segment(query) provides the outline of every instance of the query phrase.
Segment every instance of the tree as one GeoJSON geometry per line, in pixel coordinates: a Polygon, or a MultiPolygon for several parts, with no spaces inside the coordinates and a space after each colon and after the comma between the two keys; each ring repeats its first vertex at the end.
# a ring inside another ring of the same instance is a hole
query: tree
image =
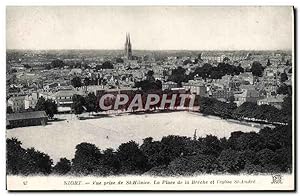
{"type": "Polygon", "coordinates": [[[235,99],[235,97],[233,95],[228,98],[228,99],[230,103],[234,103],[235,99]]]}
{"type": "Polygon", "coordinates": [[[71,161],[65,158],[61,158],[56,164],[53,168],[53,172],[60,175],[63,175],[67,173],[71,170],[71,161]]]}
{"type": "Polygon", "coordinates": [[[187,82],[188,80],[188,76],[185,74],[186,70],[180,66],[177,68],[172,70],[172,72],[169,78],[169,80],[177,83],[180,88],[182,86],[182,82],[187,82]]]}
{"type": "Polygon", "coordinates": [[[79,77],[74,77],[71,81],[72,86],[76,87],[75,88],[83,86],[82,85],[81,78],[79,77]]]}
{"type": "Polygon", "coordinates": [[[12,139],[6,139],[6,163],[7,173],[15,175],[23,173],[24,174],[23,170],[26,165],[26,159],[25,161],[26,151],[21,147],[22,143],[19,140],[15,138],[10,138],[12,139]]]}
{"type": "Polygon", "coordinates": [[[53,162],[51,158],[46,154],[42,152],[38,151],[33,148],[32,148],[25,150],[28,152],[26,152],[30,158],[31,159],[28,163],[29,167],[33,168],[34,173],[40,174],[39,173],[46,175],[46,174],[50,174],[51,172],[53,162]]]}
{"type": "Polygon", "coordinates": [[[71,107],[75,114],[79,114],[83,113],[84,109],[85,101],[84,97],[83,97],[80,95],[74,94],[72,98],[72,100],[73,102],[71,107]]]}
{"type": "Polygon", "coordinates": [[[84,142],[79,144],[74,148],[76,149],[74,158],[72,161],[72,171],[78,174],[84,174],[84,175],[96,173],[100,166],[100,159],[102,155],[99,149],[93,144],[92,144],[84,142]]]}
{"type": "Polygon", "coordinates": [[[85,105],[88,112],[96,112],[97,110],[97,98],[94,93],[89,93],[85,98],[85,105]]]}
{"type": "Polygon", "coordinates": [[[222,151],[218,159],[219,164],[223,171],[231,173],[236,173],[240,172],[243,168],[243,166],[240,161],[240,156],[239,152],[234,150],[228,149],[222,151]]]}
{"type": "Polygon", "coordinates": [[[230,60],[225,57],[225,62],[223,62],[219,63],[217,67],[214,67],[210,64],[206,63],[201,67],[197,67],[194,72],[190,74],[190,76],[191,78],[197,75],[198,76],[203,78],[204,79],[208,78],[215,79],[221,79],[223,76],[228,75],[239,75],[239,74],[244,72],[244,69],[239,65],[240,66],[235,66],[227,63],[230,60]]]}
{"type": "Polygon", "coordinates": [[[177,174],[186,175],[191,175],[197,172],[200,173],[210,173],[214,172],[218,170],[218,164],[216,158],[216,157],[209,155],[198,154],[196,155],[184,157],[179,157],[172,161],[168,167],[169,172],[172,174],[179,175],[177,174]]]}
{"type": "MultiPolygon", "coordinates": [[[[136,82],[135,85],[135,87],[140,88],[145,92],[153,90],[161,90],[162,86],[162,84],[160,80],[155,80],[157,81],[153,80],[148,80],[149,78],[148,79],[136,82]]],[[[154,77],[152,78],[154,79],[154,77]]]]}
{"type": "Polygon", "coordinates": [[[116,63],[124,63],[124,60],[123,59],[118,57],[119,58],[114,59],[116,60],[116,63]]]}
{"type": "Polygon", "coordinates": [[[161,141],[162,147],[162,149],[159,154],[163,158],[162,163],[162,164],[167,165],[176,158],[182,155],[188,154],[186,147],[185,149],[186,144],[190,139],[186,137],[173,135],[170,135],[166,137],[163,137],[161,141]]]}
{"type": "Polygon", "coordinates": [[[236,149],[240,151],[250,150],[255,152],[261,150],[264,146],[264,141],[262,137],[258,134],[254,132],[250,132],[248,133],[244,133],[237,138],[235,148],[236,149]]]}
{"type": "Polygon", "coordinates": [[[282,83],[286,81],[287,79],[288,81],[288,77],[286,73],[284,72],[285,73],[281,73],[280,78],[280,80],[282,83]]]}
{"type": "Polygon", "coordinates": [[[157,141],[153,141],[153,138],[151,137],[149,137],[144,139],[143,143],[140,148],[143,153],[144,153],[148,160],[150,167],[154,167],[159,166],[164,164],[164,157],[161,156],[160,151],[162,150],[162,146],[161,142],[157,141]]]}
{"type": "Polygon", "coordinates": [[[31,67],[31,66],[27,64],[22,65],[25,67],[23,68],[30,69],[31,67]]]}
{"type": "Polygon", "coordinates": [[[292,104],[292,97],[290,96],[286,96],[288,97],[285,97],[282,105],[282,109],[281,111],[285,116],[286,114],[286,118],[288,118],[285,120],[289,120],[292,119],[292,113],[293,109],[292,104]]]}
{"type": "Polygon", "coordinates": [[[13,113],[12,107],[11,106],[7,106],[6,113],[8,114],[13,113]]]}
{"type": "Polygon", "coordinates": [[[84,77],[84,84],[85,86],[89,86],[91,82],[90,78],[86,77],[85,79],[84,77]]]}
{"type": "Polygon", "coordinates": [[[262,171],[267,173],[272,172],[280,172],[281,169],[280,168],[277,163],[278,163],[278,156],[276,156],[276,153],[269,149],[262,149],[262,150],[256,153],[256,155],[258,159],[259,163],[262,168],[262,171]]]}
{"type": "Polygon", "coordinates": [[[57,114],[58,110],[57,112],[57,105],[54,100],[49,99],[45,100],[44,97],[40,97],[38,100],[36,105],[35,108],[36,111],[45,111],[49,118],[53,118],[54,114],[57,114]]]}
{"type": "Polygon", "coordinates": [[[280,94],[287,95],[291,96],[292,94],[292,87],[290,85],[282,84],[279,88],[278,86],[277,93],[280,94]]]}
{"type": "Polygon", "coordinates": [[[197,57],[198,60],[202,60],[202,53],[199,53],[197,57]]]}
{"type": "Polygon", "coordinates": [[[65,64],[62,60],[56,59],[57,60],[53,60],[51,63],[51,67],[56,68],[61,68],[65,66],[65,64]]]}
{"type": "Polygon", "coordinates": [[[193,64],[193,62],[189,59],[187,59],[183,61],[183,65],[193,64]]]}
{"type": "Polygon", "coordinates": [[[118,149],[117,152],[117,156],[120,161],[121,165],[121,172],[126,174],[127,173],[141,173],[145,172],[148,168],[148,161],[146,157],[140,149],[139,150],[138,144],[133,141],[129,141],[129,142],[121,144],[118,149]]]}
{"type": "Polygon", "coordinates": [[[260,62],[256,61],[255,60],[252,64],[251,71],[254,76],[261,77],[263,74],[264,68],[261,64],[260,62]]]}
{"type": "Polygon", "coordinates": [[[15,138],[11,138],[6,140],[7,154],[7,163],[6,165],[8,174],[19,175],[28,175],[32,174],[47,175],[51,173],[52,165],[52,160],[47,154],[37,151],[33,148],[27,149],[26,150],[20,146],[23,144],[15,138]]]}
{"type": "Polygon", "coordinates": [[[121,165],[121,164],[118,158],[116,153],[112,150],[114,149],[108,148],[110,149],[106,149],[103,153],[103,165],[106,167],[109,174],[114,174],[119,172],[121,165]]]}
{"type": "Polygon", "coordinates": [[[146,80],[151,81],[155,81],[155,79],[153,75],[154,75],[154,72],[151,70],[149,70],[146,75],[146,80]]]}
{"type": "Polygon", "coordinates": [[[100,65],[98,65],[96,66],[96,70],[105,69],[113,69],[114,68],[112,62],[110,61],[106,61],[100,65]]]}
{"type": "Polygon", "coordinates": [[[224,57],[223,60],[223,62],[227,62],[231,60],[227,57],[224,57]]]}
{"type": "Polygon", "coordinates": [[[216,136],[208,135],[204,138],[200,138],[198,139],[200,143],[201,152],[202,154],[211,155],[217,157],[223,149],[220,141],[216,136]]]}

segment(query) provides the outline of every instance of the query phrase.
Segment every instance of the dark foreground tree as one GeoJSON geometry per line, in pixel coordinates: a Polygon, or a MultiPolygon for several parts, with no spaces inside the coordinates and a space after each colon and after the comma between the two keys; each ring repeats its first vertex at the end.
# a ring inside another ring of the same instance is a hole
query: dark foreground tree
{"type": "Polygon", "coordinates": [[[148,168],[148,162],[146,157],[143,153],[139,148],[138,144],[133,141],[129,141],[131,142],[124,143],[120,145],[117,151],[117,156],[120,161],[121,165],[121,172],[124,173],[141,173],[145,172],[148,168]]]}
{"type": "Polygon", "coordinates": [[[7,173],[16,175],[19,174],[25,175],[36,174],[40,174],[47,175],[51,173],[52,161],[48,155],[44,153],[37,151],[33,148],[27,149],[22,148],[21,145],[22,143],[15,138],[11,138],[13,139],[8,139],[6,140],[7,150],[7,173]]]}
{"type": "Polygon", "coordinates": [[[72,172],[79,174],[83,174],[85,175],[89,174],[96,173],[99,168],[100,167],[101,167],[100,163],[100,159],[102,155],[100,151],[94,144],[90,144],[85,142],[81,143],[76,146],[75,156],[73,160],[72,161],[72,172]]]}
{"type": "Polygon", "coordinates": [[[71,170],[71,161],[65,158],[62,158],[58,161],[60,162],[57,162],[53,169],[53,172],[60,175],[63,175],[67,173],[71,170]]]}

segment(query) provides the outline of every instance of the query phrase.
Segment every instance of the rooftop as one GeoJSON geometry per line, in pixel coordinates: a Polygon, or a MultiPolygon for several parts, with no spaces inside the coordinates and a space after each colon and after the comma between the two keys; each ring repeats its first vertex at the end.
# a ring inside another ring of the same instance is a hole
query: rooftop
{"type": "Polygon", "coordinates": [[[7,119],[8,121],[13,120],[31,119],[42,118],[48,118],[48,117],[45,111],[34,111],[32,112],[16,113],[7,114],[7,119]]]}

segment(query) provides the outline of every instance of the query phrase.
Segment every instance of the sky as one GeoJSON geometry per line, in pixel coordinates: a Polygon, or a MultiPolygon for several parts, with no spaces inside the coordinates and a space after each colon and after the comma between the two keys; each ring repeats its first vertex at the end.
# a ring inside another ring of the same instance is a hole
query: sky
{"type": "Polygon", "coordinates": [[[37,7],[6,7],[6,43],[7,49],[124,49],[126,32],[130,33],[133,50],[291,50],[293,45],[293,12],[291,7],[173,7],[79,7],[55,7],[51,6],[37,7]]]}

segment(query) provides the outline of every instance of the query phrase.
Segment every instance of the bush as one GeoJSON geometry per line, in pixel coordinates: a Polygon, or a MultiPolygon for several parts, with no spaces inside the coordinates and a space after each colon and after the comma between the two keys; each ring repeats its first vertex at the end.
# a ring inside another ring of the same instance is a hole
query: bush
{"type": "Polygon", "coordinates": [[[27,149],[26,150],[21,147],[22,143],[15,138],[11,138],[13,139],[8,139],[6,140],[7,150],[7,173],[16,175],[19,174],[25,175],[36,174],[40,174],[47,175],[51,173],[52,165],[52,160],[47,154],[37,151],[33,148],[27,149]]]}
{"type": "Polygon", "coordinates": [[[161,150],[159,153],[159,158],[162,158],[162,164],[167,165],[173,160],[178,157],[182,155],[186,155],[187,153],[187,151],[185,147],[186,145],[190,140],[189,138],[185,137],[170,135],[171,136],[163,137],[161,141],[161,146],[162,144],[161,150]]]}
{"type": "Polygon", "coordinates": [[[72,161],[72,172],[74,172],[80,174],[84,174],[84,175],[96,173],[99,168],[100,164],[100,159],[102,155],[99,149],[93,144],[85,143],[85,142],[76,146],[75,156],[73,160],[72,161]]]}
{"type": "Polygon", "coordinates": [[[182,157],[178,158],[171,162],[168,168],[171,172],[172,173],[183,175],[190,175],[196,173],[209,173],[216,172],[218,169],[218,163],[215,156],[210,155],[198,154],[198,155],[182,157]]]}
{"type": "Polygon", "coordinates": [[[240,151],[249,150],[257,151],[261,150],[264,146],[264,141],[262,137],[258,134],[254,132],[249,132],[251,133],[244,133],[237,138],[236,143],[236,149],[240,151]]]}
{"type": "Polygon", "coordinates": [[[13,139],[7,139],[6,142],[7,153],[6,154],[6,161],[7,173],[10,174],[16,175],[21,173],[24,174],[24,168],[26,165],[26,151],[21,146],[22,143],[15,138],[11,138],[13,139]]]}
{"type": "Polygon", "coordinates": [[[217,157],[223,149],[221,142],[216,136],[208,135],[204,138],[199,138],[200,147],[203,154],[208,155],[216,156],[217,157]]]}
{"type": "Polygon", "coordinates": [[[240,156],[239,152],[234,150],[228,149],[227,150],[223,150],[220,155],[218,159],[219,164],[222,170],[226,172],[232,173],[236,173],[240,172],[243,168],[243,163],[241,163],[240,156]]]}
{"type": "Polygon", "coordinates": [[[54,173],[61,175],[63,175],[67,173],[71,170],[71,161],[65,158],[61,158],[54,167],[53,170],[54,173]]]}
{"type": "Polygon", "coordinates": [[[114,174],[119,172],[121,165],[121,164],[115,152],[113,152],[113,149],[108,149],[103,152],[103,164],[107,169],[108,174],[114,174]]]}
{"type": "Polygon", "coordinates": [[[124,143],[120,145],[118,149],[116,154],[121,164],[121,173],[142,173],[148,170],[148,162],[147,158],[139,148],[138,144],[133,141],[129,141],[131,142],[124,143]]]}

